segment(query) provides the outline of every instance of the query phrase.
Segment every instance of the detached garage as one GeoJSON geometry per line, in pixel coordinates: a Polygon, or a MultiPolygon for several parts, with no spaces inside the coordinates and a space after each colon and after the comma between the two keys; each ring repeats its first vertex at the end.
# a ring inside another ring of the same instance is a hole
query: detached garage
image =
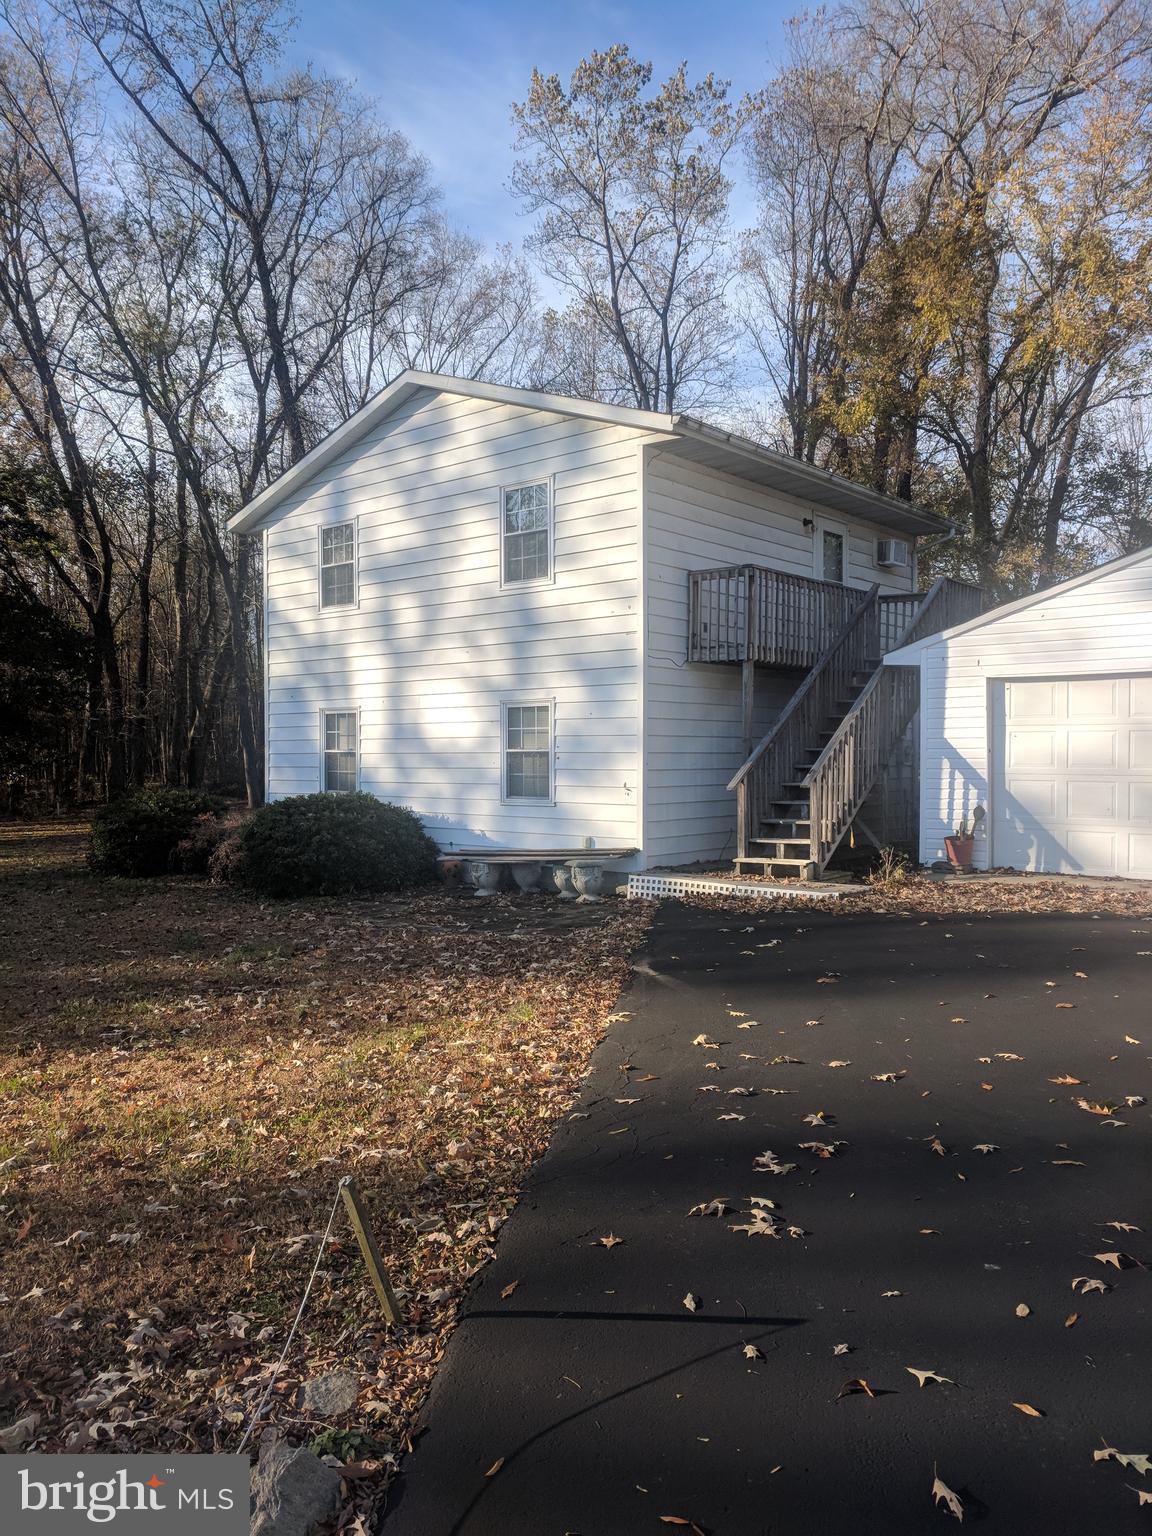
{"type": "Polygon", "coordinates": [[[920,742],[920,854],[925,863],[945,858],[944,841],[980,804],[987,813],[978,830],[973,862],[978,868],[1007,867],[1042,872],[1152,878],[1152,554],[1151,550],[1127,557],[889,655],[887,664],[919,666],[921,677],[920,742]]]}

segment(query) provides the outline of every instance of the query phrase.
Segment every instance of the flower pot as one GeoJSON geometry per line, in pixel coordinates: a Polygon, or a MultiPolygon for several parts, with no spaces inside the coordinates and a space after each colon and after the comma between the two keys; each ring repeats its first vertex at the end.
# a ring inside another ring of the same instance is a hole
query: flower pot
{"type": "Polygon", "coordinates": [[[602,864],[592,862],[573,864],[571,868],[573,881],[579,894],[579,900],[583,902],[601,901],[604,873],[602,864]]]}
{"type": "Polygon", "coordinates": [[[478,897],[487,897],[495,894],[499,886],[503,867],[497,863],[473,860],[468,862],[468,872],[474,887],[474,894],[478,897]]]}
{"type": "Polygon", "coordinates": [[[573,886],[572,873],[568,866],[562,864],[552,865],[548,872],[548,880],[561,900],[577,900],[577,893],[573,886]]]}
{"type": "Polygon", "coordinates": [[[951,865],[958,869],[967,869],[971,867],[973,855],[975,838],[969,835],[964,837],[958,836],[946,837],[944,841],[946,854],[951,865]]]}

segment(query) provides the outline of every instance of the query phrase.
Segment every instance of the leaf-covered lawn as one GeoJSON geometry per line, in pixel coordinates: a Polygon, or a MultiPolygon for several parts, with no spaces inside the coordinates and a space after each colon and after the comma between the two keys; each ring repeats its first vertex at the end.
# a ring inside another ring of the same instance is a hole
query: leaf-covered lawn
{"type": "Polygon", "coordinates": [[[6,1317],[0,1367],[0,1429],[31,1418],[31,1449],[234,1449],[279,1352],[304,1288],[342,1174],[358,1178],[410,1326],[398,1337],[387,1333],[347,1227],[338,1219],[299,1338],[273,1394],[270,1415],[322,1450],[386,1473],[437,1365],[465,1282],[484,1264],[526,1173],[571,1099],[648,919],[646,905],[566,906],[542,897],[478,901],[438,890],[400,899],[265,905],[198,882],[101,880],[86,873],[82,823],[0,826],[0,1299],[6,1317]],[[333,1368],[353,1370],[363,1383],[357,1414],[347,1423],[306,1422],[298,1405],[301,1382],[333,1368]]]}

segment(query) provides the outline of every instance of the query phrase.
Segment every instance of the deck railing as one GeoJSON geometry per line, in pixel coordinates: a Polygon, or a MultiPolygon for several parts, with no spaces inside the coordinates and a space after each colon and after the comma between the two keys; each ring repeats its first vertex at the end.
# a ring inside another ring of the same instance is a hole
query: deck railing
{"type": "MultiPolygon", "coordinates": [[[[919,671],[911,666],[884,666],[876,671],[803,780],[808,792],[812,864],[823,869],[871,792],[919,707],[919,671]]],[[[979,615],[984,594],[979,589],[948,578],[939,578],[919,604],[919,610],[900,636],[900,644],[908,644],[979,615]]]]}
{"type": "Polygon", "coordinates": [[[838,702],[851,695],[854,677],[875,667],[879,654],[879,611],[878,588],[874,585],[862,598],[786,707],[773,729],[748,758],[727,786],[737,794],[738,836],[738,857],[747,857],[762,820],[769,816],[772,802],[792,798],[785,793],[786,784],[801,781],[803,756],[837,711],[838,702]]]}
{"type": "Polygon", "coordinates": [[[805,668],[813,666],[862,599],[859,589],[751,565],[689,572],[689,660],[695,662],[754,662],[767,666],[805,668]]]}

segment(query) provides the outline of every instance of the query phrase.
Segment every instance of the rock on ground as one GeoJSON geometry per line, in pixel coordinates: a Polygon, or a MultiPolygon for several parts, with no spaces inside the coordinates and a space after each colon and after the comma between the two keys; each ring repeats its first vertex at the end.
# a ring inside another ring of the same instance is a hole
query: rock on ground
{"type": "Polygon", "coordinates": [[[329,1419],[344,1417],[354,1411],[359,1393],[359,1379],[347,1371],[332,1371],[304,1384],[302,1403],[305,1414],[312,1418],[329,1419]]]}
{"type": "Polygon", "coordinates": [[[253,1472],[251,1536],[309,1536],[318,1525],[333,1518],[339,1509],[341,1479],[338,1473],[307,1450],[273,1442],[262,1446],[259,1460],[253,1472]]]}

